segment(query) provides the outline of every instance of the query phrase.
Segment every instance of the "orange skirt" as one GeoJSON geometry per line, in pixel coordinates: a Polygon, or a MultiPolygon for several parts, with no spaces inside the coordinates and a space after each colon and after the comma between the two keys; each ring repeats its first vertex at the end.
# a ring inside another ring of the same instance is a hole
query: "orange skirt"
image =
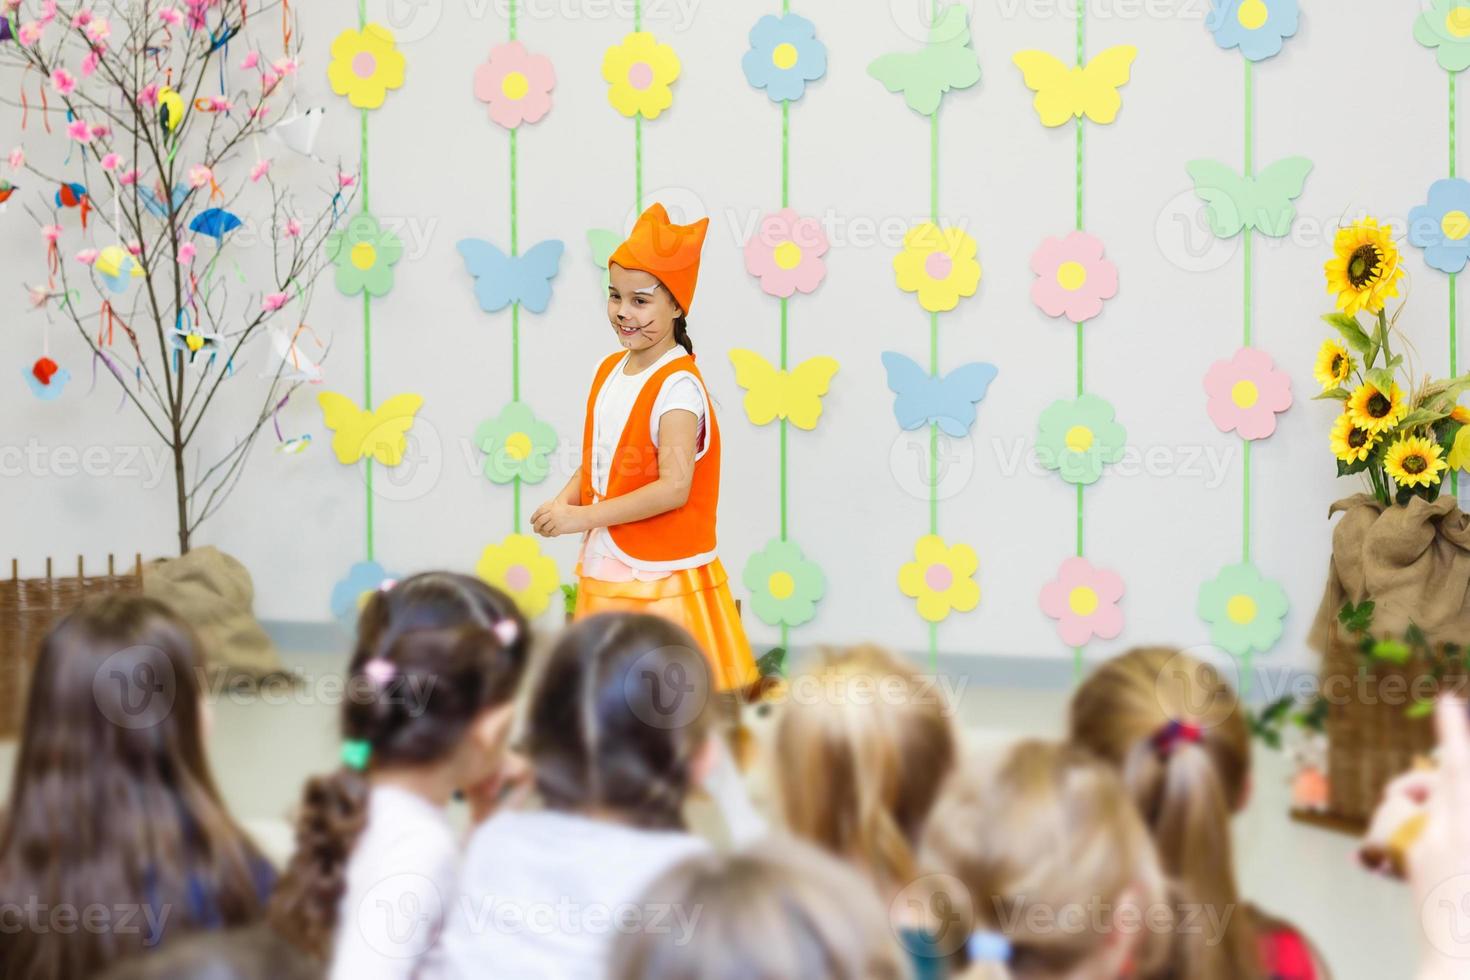
{"type": "Polygon", "coordinates": [[[709,661],[716,688],[721,691],[745,688],[759,679],[753,655],[727,582],[727,576],[719,559],[702,566],[675,571],[665,578],[653,581],[611,582],[584,577],[578,566],[579,584],[574,619],[610,611],[643,613],[662,617],[680,625],[695,638],[709,661]]]}

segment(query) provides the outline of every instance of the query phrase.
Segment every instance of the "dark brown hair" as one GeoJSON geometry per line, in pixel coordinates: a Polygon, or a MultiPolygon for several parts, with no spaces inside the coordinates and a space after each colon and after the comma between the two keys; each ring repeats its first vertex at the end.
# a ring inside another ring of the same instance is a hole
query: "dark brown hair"
{"type": "Polygon", "coordinates": [[[532,764],[539,793],[551,809],[612,811],[640,827],[663,829],[683,828],[682,808],[691,784],[691,764],[709,733],[710,668],[692,637],[681,627],[657,616],[606,612],[581,620],[566,630],[550,654],[530,705],[525,749],[532,764]]]}
{"type": "Polygon", "coordinates": [[[106,973],[100,980],[315,980],[323,975],[321,966],[281,939],[273,930],[262,924],[246,928],[198,934],[180,938],[164,950],[141,957],[133,957],[106,973]]]}
{"type": "Polygon", "coordinates": [[[296,849],[271,902],[270,919],[275,928],[299,948],[323,961],[330,956],[348,862],[367,821],[371,771],[387,767],[431,765],[451,757],[482,712],[512,703],[525,668],[525,623],[508,598],[478,580],[442,572],[412,577],[373,597],[364,609],[341,717],[342,738],[367,743],[371,751],[365,771],[345,767],[307,780],[296,820],[296,849]],[[518,626],[514,635],[496,627],[512,621],[518,626]]]}
{"type": "Polygon", "coordinates": [[[694,348],[688,332],[687,317],[682,315],[675,318],[673,332],[676,343],[683,347],[690,356],[694,355],[694,348]]]}
{"type": "Polygon", "coordinates": [[[39,980],[93,976],[111,964],[190,928],[235,926],[259,919],[269,868],[227,812],[212,777],[203,746],[200,648],[191,628],[158,600],[133,595],[113,595],[85,601],[50,630],[41,645],[30,687],[7,820],[0,832],[0,915],[11,922],[29,909],[71,908],[77,917],[91,907],[132,912],[103,928],[25,928],[6,936],[0,951],[0,977],[39,980]],[[139,910],[150,910],[155,923],[146,922],[139,910]]]}

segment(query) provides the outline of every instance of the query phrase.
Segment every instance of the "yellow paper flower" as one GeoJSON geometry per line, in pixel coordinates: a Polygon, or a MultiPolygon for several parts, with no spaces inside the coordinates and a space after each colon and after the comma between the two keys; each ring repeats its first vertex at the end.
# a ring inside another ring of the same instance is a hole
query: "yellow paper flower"
{"type": "Polygon", "coordinates": [[[1385,455],[1384,463],[1386,472],[1400,487],[1413,486],[1431,486],[1439,483],[1443,472],[1448,468],[1440,446],[1428,438],[1416,436],[1405,436],[1390,445],[1385,455]]]}
{"type": "Polygon", "coordinates": [[[673,97],[670,86],[680,75],[680,62],[671,46],[657,42],[652,33],[634,32],[626,35],[622,42],[607,49],[602,66],[603,77],[609,84],[608,98],[611,105],[622,115],[629,118],[641,114],[644,118],[653,119],[672,105],[673,97]]]}
{"type": "Polygon", "coordinates": [[[548,607],[552,594],[558,591],[560,583],[559,574],[554,560],[542,554],[536,539],[528,535],[509,534],[500,543],[487,546],[475,567],[476,574],[486,582],[502,590],[514,600],[524,615],[530,618],[540,615],[548,607]]]}
{"type": "Polygon", "coordinates": [[[898,578],[900,590],[906,595],[915,599],[918,615],[930,622],[941,622],[953,611],[966,612],[974,609],[980,601],[980,590],[972,578],[978,567],[978,558],[973,548],[963,544],[949,546],[939,535],[929,535],[919,539],[915,546],[915,561],[902,565],[898,578]]]}
{"type": "Polygon", "coordinates": [[[1343,386],[1350,380],[1356,365],[1348,349],[1336,340],[1329,338],[1323,342],[1316,359],[1312,376],[1321,384],[1323,391],[1343,386]]]}
{"type": "Polygon", "coordinates": [[[1331,447],[1335,457],[1345,463],[1350,464],[1362,461],[1371,453],[1377,442],[1377,438],[1371,433],[1355,425],[1351,413],[1344,411],[1335,421],[1331,431],[1331,447]]]}
{"type": "Polygon", "coordinates": [[[952,311],[958,304],[960,298],[975,295],[981,276],[981,266],[976,260],[977,248],[975,240],[959,228],[941,228],[931,222],[914,226],[905,236],[903,250],[893,260],[898,287],[904,291],[917,293],[920,305],[929,312],[952,311]]]}
{"type": "Polygon", "coordinates": [[[332,42],[328,78],[334,93],[347,97],[352,106],[362,109],[375,109],[383,104],[388,90],[400,88],[404,81],[405,58],[397,50],[394,36],[388,29],[376,23],[368,23],[362,31],[350,29],[344,31],[332,42]]]}
{"type": "Polygon", "coordinates": [[[1390,225],[1379,226],[1374,218],[1366,218],[1337,231],[1334,244],[1335,257],[1325,265],[1328,291],[1337,296],[1337,308],[1348,315],[1356,315],[1361,309],[1375,315],[1382,310],[1387,298],[1398,295],[1398,282],[1404,275],[1390,225]]]}
{"type": "Polygon", "coordinates": [[[1370,383],[1365,383],[1356,389],[1348,400],[1347,407],[1354,424],[1376,436],[1393,427],[1407,414],[1408,408],[1403,392],[1399,385],[1395,384],[1390,394],[1386,395],[1370,383]]]}
{"type": "Polygon", "coordinates": [[[1453,470],[1470,470],[1470,425],[1465,425],[1457,432],[1447,460],[1448,467],[1453,470]]]}

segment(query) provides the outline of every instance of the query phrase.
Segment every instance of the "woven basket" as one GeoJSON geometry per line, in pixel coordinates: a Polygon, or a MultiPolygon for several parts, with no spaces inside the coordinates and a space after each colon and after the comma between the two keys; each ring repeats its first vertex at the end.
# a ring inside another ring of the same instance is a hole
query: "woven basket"
{"type": "Polygon", "coordinates": [[[109,555],[106,574],[87,576],[81,556],[77,561],[76,577],[54,577],[51,559],[47,560],[45,578],[20,579],[18,561],[12,560],[12,574],[9,580],[0,579],[0,737],[13,737],[20,729],[29,678],[42,639],[53,623],[84,597],[97,594],[121,592],[142,592],[142,556],[135,556],[134,568],[121,574],[116,571],[113,556],[109,555]]]}

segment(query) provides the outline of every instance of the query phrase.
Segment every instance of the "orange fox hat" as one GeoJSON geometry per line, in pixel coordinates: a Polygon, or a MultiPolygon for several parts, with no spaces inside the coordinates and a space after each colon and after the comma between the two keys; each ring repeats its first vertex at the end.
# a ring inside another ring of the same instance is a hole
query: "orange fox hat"
{"type": "Polygon", "coordinates": [[[608,262],[627,269],[643,271],[656,277],[669,291],[686,317],[690,310],[698,276],[701,254],[709,219],[703,218],[689,225],[672,225],[664,206],[655,202],[640,215],[628,239],[613,252],[608,262]]]}

